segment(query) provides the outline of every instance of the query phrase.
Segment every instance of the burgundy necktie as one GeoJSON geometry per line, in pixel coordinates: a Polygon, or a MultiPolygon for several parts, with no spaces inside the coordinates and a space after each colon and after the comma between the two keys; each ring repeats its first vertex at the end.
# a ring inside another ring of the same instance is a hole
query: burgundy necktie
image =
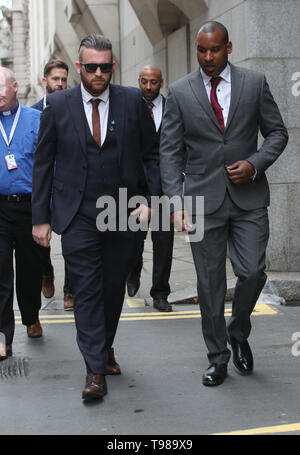
{"type": "Polygon", "coordinates": [[[154,117],[153,110],[154,104],[152,102],[148,101],[147,102],[148,108],[149,108],[152,119],[154,122],[154,117]]]}
{"type": "Polygon", "coordinates": [[[211,78],[211,91],[210,98],[212,109],[213,109],[216,116],[219,124],[224,133],[225,127],[223,115],[221,106],[220,105],[217,98],[216,91],[218,85],[221,81],[222,79],[221,77],[211,78]]]}
{"type": "Polygon", "coordinates": [[[101,134],[100,121],[100,117],[98,107],[101,101],[100,99],[92,99],[91,102],[93,107],[92,116],[93,136],[97,144],[101,147],[101,134]]]}

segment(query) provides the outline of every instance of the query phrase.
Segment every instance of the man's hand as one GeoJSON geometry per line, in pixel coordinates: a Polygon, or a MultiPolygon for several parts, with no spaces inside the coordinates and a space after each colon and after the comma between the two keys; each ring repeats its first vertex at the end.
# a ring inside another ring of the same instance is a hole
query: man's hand
{"type": "Polygon", "coordinates": [[[151,208],[148,207],[148,206],[141,204],[140,206],[131,212],[131,215],[139,215],[138,218],[140,222],[145,222],[151,219],[151,208]]]}
{"type": "Polygon", "coordinates": [[[44,247],[48,247],[50,246],[51,234],[51,229],[50,224],[41,224],[37,225],[33,225],[32,235],[35,242],[44,247]]]}
{"type": "Polygon", "coordinates": [[[175,232],[176,231],[180,231],[178,232],[185,231],[192,231],[193,227],[191,222],[189,218],[188,212],[183,210],[177,210],[179,211],[174,211],[171,215],[171,221],[174,225],[175,232]]]}
{"type": "Polygon", "coordinates": [[[255,169],[251,163],[245,160],[241,160],[243,161],[238,161],[227,167],[226,169],[230,179],[234,184],[242,184],[246,183],[253,177],[255,173],[255,169]]]}

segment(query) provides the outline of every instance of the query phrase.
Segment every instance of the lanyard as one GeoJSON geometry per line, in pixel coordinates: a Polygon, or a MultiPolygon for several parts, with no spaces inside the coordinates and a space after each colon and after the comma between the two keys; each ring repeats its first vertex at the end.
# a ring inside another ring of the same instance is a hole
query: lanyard
{"type": "Polygon", "coordinates": [[[15,117],[11,130],[10,135],[8,140],[8,138],[2,123],[0,119],[0,131],[6,144],[8,149],[8,153],[10,153],[10,145],[14,135],[18,122],[20,115],[21,110],[21,106],[19,104],[19,107],[15,116],[15,117]]]}

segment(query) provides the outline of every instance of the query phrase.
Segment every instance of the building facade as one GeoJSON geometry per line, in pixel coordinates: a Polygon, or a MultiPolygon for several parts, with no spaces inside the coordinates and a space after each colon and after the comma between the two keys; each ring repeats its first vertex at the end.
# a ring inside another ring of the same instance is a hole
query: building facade
{"type": "Polygon", "coordinates": [[[228,28],[234,51],[229,60],[235,64],[261,71],[265,73],[289,131],[290,139],[287,149],[275,164],[268,171],[271,193],[270,219],[271,233],[267,257],[267,267],[272,276],[288,297],[300,297],[300,243],[299,239],[300,217],[300,97],[300,55],[298,39],[300,35],[300,0],[61,0],[12,0],[13,36],[13,66],[20,84],[20,94],[23,102],[29,105],[41,98],[43,91],[41,81],[43,66],[52,56],[66,60],[70,67],[69,85],[74,86],[79,80],[74,66],[80,41],[88,33],[102,33],[112,40],[114,56],[117,64],[113,82],[136,86],[140,69],[147,63],[154,63],[161,68],[165,81],[165,94],[169,84],[198,67],[195,44],[197,31],[203,22],[210,19],[218,20],[228,28]]]}

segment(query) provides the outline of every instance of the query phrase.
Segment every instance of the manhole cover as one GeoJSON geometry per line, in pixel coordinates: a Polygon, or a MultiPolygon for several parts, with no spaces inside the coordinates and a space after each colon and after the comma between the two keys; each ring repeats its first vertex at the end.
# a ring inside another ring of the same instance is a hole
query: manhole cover
{"type": "Polygon", "coordinates": [[[0,362],[0,379],[3,380],[28,377],[29,373],[29,358],[10,357],[5,360],[0,362]]]}

